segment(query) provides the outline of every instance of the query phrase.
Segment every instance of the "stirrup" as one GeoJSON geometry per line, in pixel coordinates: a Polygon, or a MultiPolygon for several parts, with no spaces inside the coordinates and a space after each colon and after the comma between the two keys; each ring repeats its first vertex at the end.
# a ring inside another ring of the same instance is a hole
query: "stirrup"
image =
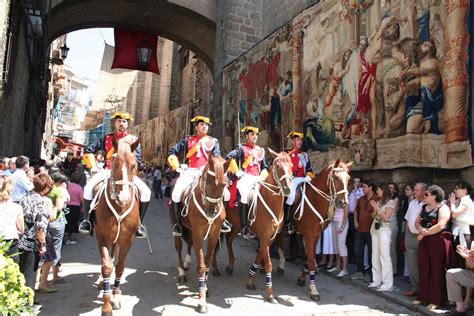
{"type": "Polygon", "coordinates": [[[231,227],[230,223],[226,220],[225,219],[221,228],[221,233],[229,233],[231,231],[231,227]]]}
{"type": "Polygon", "coordinates": [[[292,224],[290,223],[288,223],[285,228],[286,228],[288,234],[291,235],[295,233],[295,231],[292,224]]]}
{"type": "Polygon", "coordinates": [[[174,224],[172,228],[172,234],[174,237],[178,237],[182,236],[182,230],[180,225],[178,224],[174,224]]]}
{"type": "Polygon", "coordinates": [[[135,236],[139,239],[147,238],[146,230],[144,226],[142,225],[144,224],[140,224],[137,230],[135,236]]]}
{"type": "Polygon", "coordinates": [[[78,229],[79,233],[86,235],[90,235],[92,227],[91,228],[91,224],[89,220],[83,220],[80,224],[78,229]],[[84,230],[83,225],[87,225],[88,224],[89,229],[85,229],[84,230]]]}
{"type": "Polygon", "coordinates": [[[247,226],[242,229],[242,236],[246,239],[253,239],[257,236],[256,235],[252,233],[248,227],[247,226]]]}

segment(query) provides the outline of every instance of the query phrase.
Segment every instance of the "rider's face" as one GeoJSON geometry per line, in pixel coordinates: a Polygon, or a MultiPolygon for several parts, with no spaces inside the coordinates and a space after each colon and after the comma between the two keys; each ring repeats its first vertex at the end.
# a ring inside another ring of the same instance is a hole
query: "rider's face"
{"type": "Polygon", "coordinates": [[[248,141],[252,143],[252,144],[256,144],[256,143],[258,139],[258,134],[254,132],[248,132],[246,135],[248,141]]]}
{"type": "Polygon", "coordinates": [[[117,118],[115,121],[115,129],[116,131],[121,133],[125,132],[128,128],[128,120],[120,118],[117,118]]]}
{"type": "Polygon", "coordinates": [[[196,126],[196,130],[199,135],[206,135],[208,131],[210,125],[204,122],[199,122],[196,126]]]}
{"type": "Polygon", "coordinates": [[[300,149],[302,146],[303,141],[302,140],[300,137],[296,137],[292,138],[292,141],[293,145],[296,149],[300,149]]]}

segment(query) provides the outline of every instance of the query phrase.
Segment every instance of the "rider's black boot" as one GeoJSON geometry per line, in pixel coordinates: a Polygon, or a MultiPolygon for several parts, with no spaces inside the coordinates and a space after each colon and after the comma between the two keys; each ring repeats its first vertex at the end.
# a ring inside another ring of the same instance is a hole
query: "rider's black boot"
{"type": "Polygon", "coordinates": [[[182,235],[182,231],[181,227],[179,223],[181,207],[181,203],[178,203],[172,202],[171,219],[173,225],[172,228],[173,231],[172,232],[173,236],[178,237],[182,235]]]}
{"type": "Polygon", "coordinates": [[[285,229],[288,233],[289,234],[293,234],[294,232],[294,230],[291,221],[291,213],[292,205],[284,204],[285,208],[284,213],[285,211],[285,229]]]}
{"type": "Polygon", "coordinates": [[[89,200],[84,199],[83,201],[84,219],[80,224],[79,227],[79,232],[83,234],[89,235],[91,232],[91,224],[89,220],[89,214],[91,201],[89,200]]]}
{"type": "Polygon", "coordinates": [[[247,204],[241,203],[240,214],[240,219],[242,230],[242,236],[247,239],[251,238],[255,238],[255,236],[250,230],[248,217],[249,213],[249,208],[247,204]]]}
{"type": "Polygon", "coordinates": [[[140,224],[137,230],[136,235],[137,238],[146,238],[146,231],[144,225],[143,227],[143,222],[149,203],[150,202],[140,202],[139,210],[140,214],[140,224]]]}

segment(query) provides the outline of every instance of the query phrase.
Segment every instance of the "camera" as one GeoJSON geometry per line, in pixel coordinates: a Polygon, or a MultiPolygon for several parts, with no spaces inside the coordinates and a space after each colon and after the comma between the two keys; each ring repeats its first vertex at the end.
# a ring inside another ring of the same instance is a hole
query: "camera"
{"type": "Polygon", "coordinates": [[[379,230],[381,226],[380,222],[375,222],[374,226],[375,230],[379,230]]]}

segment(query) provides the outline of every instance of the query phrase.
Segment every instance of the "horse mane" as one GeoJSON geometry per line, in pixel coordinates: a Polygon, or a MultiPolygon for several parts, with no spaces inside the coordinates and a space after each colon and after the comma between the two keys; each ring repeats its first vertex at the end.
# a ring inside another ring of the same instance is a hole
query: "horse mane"
{"type": "Polygon", "coordinates": [[[133,153],[132,153],[130,144],[125,141],[124,139],[120,139],[118,143],[117,156],[116,156],[114,161],[117,165],[121,165],[123,162],[129,169],[129,171],[133,170],[134,167],[136,162],[133,153]]]}
{"type": "Polygon", "coordinates": [[[222,185],[226,183],[225,179],[225,175],[224,164],[226,161],[225,159],[219,156],[214,156],[210,159],[212,159],[213,166],[215,174],[216,184],[217,185],[221,184],[222,185]]]}

